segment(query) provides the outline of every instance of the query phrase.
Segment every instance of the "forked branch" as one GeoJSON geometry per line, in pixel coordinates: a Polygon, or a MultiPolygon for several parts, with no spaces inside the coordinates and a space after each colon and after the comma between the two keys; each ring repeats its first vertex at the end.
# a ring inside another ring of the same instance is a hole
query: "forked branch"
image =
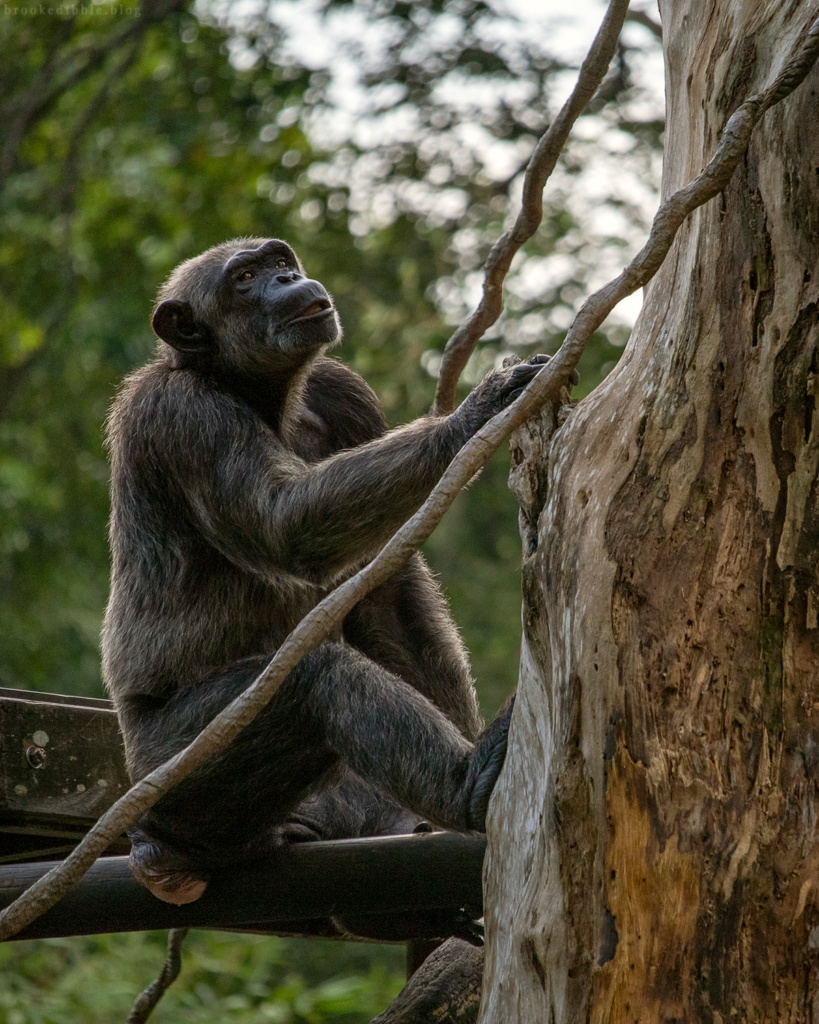
{"type": "Polygon", "coordinates": [[[329,634],[359,600],[390,576],[427,539],[463,486],[468,482],[513,430],[550,400],[556,400],[590,337],[620,300],[646,284],[664,260],[685,217],[719,193],[728,182],[746,150],[753,129],[768,108],[786,97],[801,83],[819,56],[819,17],[811,25],[771,87],[745,101],[726,124],[715,156],[697,178],[668,198],[657,212],[647,244],[620,275],[589,298],[581,308],[555,358],[538,374],[518,400],[488,423],[461,449],[424,505],[393,537],[370,564],[331,593],[300,622],[253,684],[218,715],[188,747],[143,779],[110,808],[67,859],[43,877],[0,915],[0,940],[12,936],[54,904],[83,875],[114,838],[202,762],[226,748],[237,735],[261,711],[299,660],[329,634]]]}
{"type": "Polygon", "coordinates": [[[458,380],[478,340],[499,317],[503,309],[503,283],[514,256],[526,241],[534,235],[542,220],[543,190],[564,147],[572,127],[601,84],[613,57],[628,8],[629,0],[610,0],[604,19],[580,70],[577,82],[569,98],[536,146],[525,171],[521,209],[512,228],[503,234],[492,247],[486,261],[482,299],[474,312],[451,336],[445,346],[432,410],[433,414],[443,415],[453,411],[458,380]]]}

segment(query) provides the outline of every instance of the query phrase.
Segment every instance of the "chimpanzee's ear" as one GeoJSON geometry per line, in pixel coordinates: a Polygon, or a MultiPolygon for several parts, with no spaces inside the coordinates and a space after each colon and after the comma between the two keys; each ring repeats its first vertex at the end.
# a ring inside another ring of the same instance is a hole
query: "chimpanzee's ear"
{"type": "Polygon", "coordinates": [[[200,354],[211,350],[213,343],[213,337],[208,327],[196,320],[193,309],[189,303],[177,300],[164,300],[153,313],[152,326],[157,336],[181,352],[189,354],[200,354]]]}

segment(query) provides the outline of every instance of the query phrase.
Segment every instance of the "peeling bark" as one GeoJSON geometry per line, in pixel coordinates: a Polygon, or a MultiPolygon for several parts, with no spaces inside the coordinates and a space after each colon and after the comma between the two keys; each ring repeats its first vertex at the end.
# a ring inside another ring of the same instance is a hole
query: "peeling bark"
{"type": "MultiPolygon", "coordinates": [[[[754,1020],[775,1022],[819,1021],[819,841],[816,788],[819,771],[819,313],[819,75],[815,69],[799,90],[764,116],[742,165],[724,193],[690,218],[649,289],[642,314],[619,366],[554,432],[547,418],[519,432],[516,477],[524,539],[523,645],[519,692],[508,762],[492,804],[487,879],[487,951],[481,1024],[754,1020]]],[[[799,0],[666,0],[661,4],[666,55],[668,126],[663,195],[694,177],[709,158],[726,119],[747,94],[766,86],[819,6],[799,0]]]]}

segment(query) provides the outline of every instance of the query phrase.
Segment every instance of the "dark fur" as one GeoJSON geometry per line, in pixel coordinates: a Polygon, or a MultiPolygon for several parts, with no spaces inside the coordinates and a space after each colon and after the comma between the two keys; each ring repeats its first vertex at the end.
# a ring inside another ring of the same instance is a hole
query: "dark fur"
{"type": "MultiPolygon", "coordinates": [[[[242,239],[217,247],[177,268],[162,290],[153,322],[161,340],[156,359],[126,379],[111,413],[108,433],[112,464],[112,590],[103,633],[103,671],[121,721],[131,777],[141,778],[184,746],[256,676],[295,625],[332,587],[359,569],[422,503],[456,452],[487,419],[509,402],[541,366],[526,364],[492,373],[449,418],[424,418],[388,433],[374,394],[358,375],[322,353],[341,336],[334,310],[289,322],[309,300],[326,295],[319,284],[306,281],[291,249],[277,240],[242,239]]],[[[132,862],[141,878],[168,872],[158,889],[173,892],[174,878],[256,854],[285,839],[410,831],[420,816],[457,829],[483,828],[487,800],[503,762],[509,715],[483,735],[465,652],[439,589],[419,554],[350,612],[339,634],[304,658],[267,707],[227,751],[202,766],[161,800],[135,829],[132,862]]]]}

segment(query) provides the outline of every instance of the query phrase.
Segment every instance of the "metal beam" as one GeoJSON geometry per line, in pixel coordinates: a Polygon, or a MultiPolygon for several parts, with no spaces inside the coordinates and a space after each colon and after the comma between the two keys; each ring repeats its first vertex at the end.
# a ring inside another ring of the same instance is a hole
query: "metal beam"
{"type": "MultiPolygon", "coordinates": [[[[424,925],[424,912],[468,910],[470,917],[480,917],[482,905],[481,874],[486,842],[485,836],[437,833],[309,843],[291,845],[259,864],[232,869],[213,877],[202,899],[179,908],[159,901],[132,878],[125,857],[107,857],[98,861],[68,895],[14,938],[22,939],[184,927],[260,930],[293,934],[325,934],[329,917],[384,915],[385,921],[398,916],[409,922],[406,938],[437,934],[433,925],[424,925]]],[[[28,887],[58,863],[54,861],[0,866],[0,909],[6,907],[28,887]]],[[[442,915],[430,913],[430,921],[442,915]]]]}

